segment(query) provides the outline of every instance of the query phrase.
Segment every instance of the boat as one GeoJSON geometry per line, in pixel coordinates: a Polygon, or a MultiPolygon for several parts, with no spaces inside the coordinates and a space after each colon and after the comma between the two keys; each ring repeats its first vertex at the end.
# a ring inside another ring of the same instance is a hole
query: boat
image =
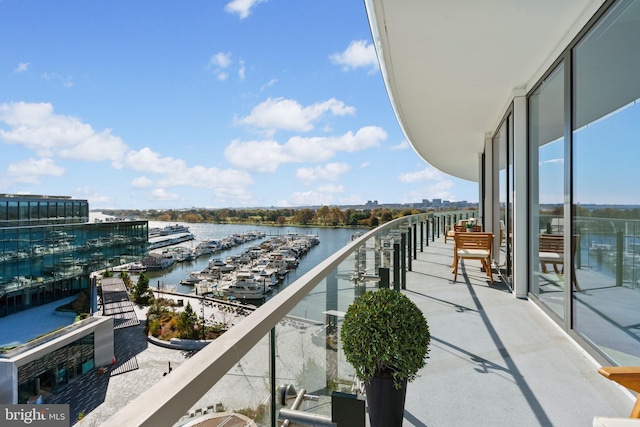
{"type": "Polygon", "coordinates": [[[258,283],[254,275],[250,271],[242,270],[237,272],[232,280],[229,284],[219,287],[224,296],[231,297],[238,299],[258,300],[264,298],[266,291],[266,287],[258,283]]]}
{"type": "Polygon", "coordinates": [[[232,271],[236,269],[236,265],[224,261],[221,259],[217,258],[209,261],[208,265],[211,270],[216,269],[220,272],[223,273],[227,273],[232,271]]]}
{"type": "Polygon", "coordinates": [[[177,224],[173,225],[169,225],[162,228],[158,227],[150,228],[148,232],[149,238],[161,236],[165,236],[173,234],[186,233],[190,233],[189,228],[182,225],[177,224]]]}
{"type": "Polygon", "coordinates": [[[153,228],[149,230],[148,234],[149,250],[155,249],[180,243],[194,239],[195,237],[190,231],[188,227],[177,224],[173,225],[170,225],[163,228],[153,228]]]}
{"type": "Polygon", "coordinates": [[[146,271],[146,267],[140,262],[135,262],[128,264],[125,271],[134,272],[144,272],[146,271]]]}

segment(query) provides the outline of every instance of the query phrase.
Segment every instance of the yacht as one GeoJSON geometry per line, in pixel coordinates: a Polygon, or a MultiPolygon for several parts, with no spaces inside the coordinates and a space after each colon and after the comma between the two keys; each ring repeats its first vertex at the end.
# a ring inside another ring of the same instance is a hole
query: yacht
{"type": "Polygon", "coordinates": [[[238,299],[258,300],[263,298],[265,294],[265,288],[263,285],[259,284],[254,275],[249,271],[244,270],[236,272],[235,276],[229,284],[224,285],[220,288],[224,296],[231,297],[238,299]]]}
{"type": "Polygon", "coordinates": [[[217,258],[209,261],[208,266],[211,269],[217,269],[219,272],[224,273],[230,272],[236,269],[236,265],[232,263],[223,261],[222,259],[217,258]]]}

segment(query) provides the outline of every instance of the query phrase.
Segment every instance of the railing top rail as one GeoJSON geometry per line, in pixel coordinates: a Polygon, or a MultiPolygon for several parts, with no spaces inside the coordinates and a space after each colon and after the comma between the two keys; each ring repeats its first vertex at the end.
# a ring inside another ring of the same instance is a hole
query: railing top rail
{"type": "Polygon", "coordinates": [[[125,425],[146,426],[153,427],[167,424],[167,420],[176,420],[185,413],[262,339],[286,316],[294,309],[297,304],[343,261],[369,239],[378,234],[400,228],[427,218],[429,214],[420,214],[400,218],[381,225],[349,243],[284,289],[216,340],[214,345],[207,346],[181,365],[169,376],[165,377],[104,422],[102,425],[119,427],[125,425]]]}

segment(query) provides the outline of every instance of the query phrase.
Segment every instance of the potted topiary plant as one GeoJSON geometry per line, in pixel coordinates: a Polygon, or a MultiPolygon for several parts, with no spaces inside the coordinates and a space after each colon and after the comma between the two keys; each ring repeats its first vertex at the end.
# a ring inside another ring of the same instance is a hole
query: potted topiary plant
{"type": "Polygon", "coordinates": [[[347,361],[355,368],[357,377],[365,383],[366,395],[371,427],[390,427],[402,425],[407,382],[414,380],[418,371],[425,365],[430,341],[430,335],[427,322],[422,312],[410,299],[399,291],[384,288],[377,291],[369,291],[356,299],[348,308],[345,315],[340,334],[342,345],[347,361]]]}

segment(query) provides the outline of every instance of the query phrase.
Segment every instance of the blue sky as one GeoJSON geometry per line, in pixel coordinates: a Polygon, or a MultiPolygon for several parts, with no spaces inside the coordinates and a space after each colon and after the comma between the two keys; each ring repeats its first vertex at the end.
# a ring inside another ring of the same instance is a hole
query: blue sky
{"type": "Polygon", "coordinates": [[[477,201],[477,184],[444,175],[419,158],[405,140],[392,111],[378,67],[363,1],[282,0],[89,2],[61,0],[0,0],[0,193],[68,195],[89,200],[91,208],[157,208],[286,206],[358,204],[371,200],[408,203],[434,198],[477,201]]]}

